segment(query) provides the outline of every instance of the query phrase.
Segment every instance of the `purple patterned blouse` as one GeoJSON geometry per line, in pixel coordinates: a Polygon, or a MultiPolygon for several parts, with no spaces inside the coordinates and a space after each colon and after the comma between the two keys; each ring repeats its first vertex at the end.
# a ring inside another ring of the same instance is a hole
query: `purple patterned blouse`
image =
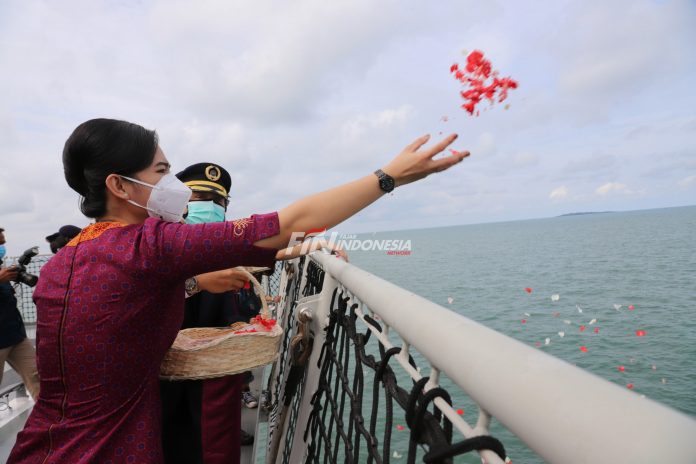
{"type": "Polygon", "coordinates": [[[8,464],[91,463],[162,463],[158,375],[161,362],[182,324],[185,279],[198,274],[241,265],[272,266],[277,250],[257,247],[252,243],[280,233],[277,212],[229,222],[187,225],[148,219],[142,224],[97,223],[88,227],[44,266],[34,296],[37,307],[37,356],[41,391],[37,402],[10,455],[8,464]]]}

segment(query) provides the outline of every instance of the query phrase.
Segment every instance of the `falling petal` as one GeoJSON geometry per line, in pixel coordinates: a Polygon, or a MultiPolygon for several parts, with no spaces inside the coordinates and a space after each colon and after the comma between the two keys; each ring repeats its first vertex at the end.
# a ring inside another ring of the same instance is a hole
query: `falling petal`
{"type": "Polygon", "coordinates": [[[578,305],[576,305],[576,306],[578,313],[583,313],[583,309],[578,305]]]}
{"type": "Polygon", "coordinates": [[[531,294],[533,290],[532,288],[528,287],[527,287],[523,290],[529,294],[531,294]]]}
{"type": "Polygon", "coordinates": [[[448,297],[447,300],[449,304],[452,304],[454,300],[452,297],[448,297]]]}
{"type": "Polygon", "coordinates": [[[662,378],[661,381],[662,384],[666,384],[667,383],[667,379],[666,378],[662,378]]]}
{"type": "Polygon", "coordinates": [[[571,323],[571,321],[569,320],[564,320],[563,322],[568,325],[572,324],[571,323]]]}
{"type": "Polygon", "coordinates": [[[460,408],[461,409],[457,409],[456,413],[459,415],[464,415],[464,410],[460,408]]]}
{"type": "Polygon", "coordinates": [[[596,323],[597,321],[596,317],[595,319],[594,317],[589,323],[589,325],[592,325],[596,323]]]}
{"type": "Polygon", "coordinates": [[[618,304],[614,304],[613,306],[615,310],[619,311],[622,306],[623,305],[618,304]]]}
{"type": "Polygon", "coordinates": [[[522,319],[521,322],[522,324],[526,324],[527,320],[526,319],[522,319]]]}
{"type": "Polygon", "coordinates": [[[597,334],[599,334],[600,330],[599,327],[595,327],[594,329],[594,333],[597,334]]]}
{"type": "Polygon", "coordinates": [[[621,365],[617,367],[617,370],[620,372],[625,372],[625,366],[621,365]]]}
{"type": "Polygon", "coordinates": [[[639,337],[643,337],[648,333],[644,330],[636,330],[635,333],[636,336],[639,337]]]}
{"type": "Polygon", "coordinates": [[[551,339],[550,338],[546,338],[545,341],[545,345],[549,345],[551,341],[551,339]]]}
{"type": "Polygon", "coordinates": [[[559,331],[558,334],[560,338],[563,338],[565,336],[565,332],[563,331],[559,331]]]}
{"type": "Polygon", "coordinates": [[[558,301],[560,299],[560,295],[556,294],[552,294],[554,295],[551,295],[551,300],[554,301],[558,301]]]}
{"type": "Polygon", "coordinates": [[[560,312],[554,312],[553,315],[553,317],[558,317],[560,316],[560,312]]]}
{"type": "Polygon", "coordinates": [[[585,346],[581,346],[580,349],[580,351],[585,352],[585,353],[588,352],[588,348],[585,346]]]}
{"type": "Polygon", "coordinates": [[[632,311],[635,309],[635,306],[631,304],[631,305],[628,306],[628,308],[631,312],[632,311]]]}
{"type": "Polygon", "coordinates": [[[635,386],[631,383],[630,383],[626,385],[627,388],[632,390],[634,387],[635,386]]]}
{"type": "Polygon", "coordinates": [[[635,364],[636,362],[635,358],[630,358],[629,361],[630,364],[635,364]]]}
{"type": "Polygon", "coordinates": [[[397,430],[400,431],[402,431],[406,428],[402,425],[396,425],[397,430]]]}
{"type": "Polygon", "coordinates": [[[523,313],[525,316],[530,317],[530,313],[524,312],[526,313],[523,313]]]}
{"type": "Polygon", "coordinates": [[[401,459],[399,458],[403,457],[403,455],[398,453],[397,451],[394,451],[392,455],[392,457],[396,459],[401,459]]]}
{"type": "Polygon", "coordinates": [[[654,363],[651,367],[652,370],[656,370],[657,369],[655,364],[654,363]]]}
{"type": "Polygon", "coordinates": [[[579,327],[579,331],[582,332],[584,332],[586,330],[586,326],[584,325],[580,325],[579,327]]]}

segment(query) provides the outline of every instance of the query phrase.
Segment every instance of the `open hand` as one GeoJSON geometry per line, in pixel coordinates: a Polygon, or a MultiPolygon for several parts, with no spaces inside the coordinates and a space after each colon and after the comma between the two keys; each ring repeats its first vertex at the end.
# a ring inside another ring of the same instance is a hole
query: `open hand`
{"type": "Polygon", "coordinates": [[[443,171],[462,161],[471,154],[467,151],[455,152],[448,156],[433,160],[433,158],[444,150],[458,138],[457,134],[452,134],[431,147],[426,149],[421,149],[425,143],[429,142],[430,136],[426,135],[417,139],[409,145],[386,166],[382,170],[394,178],[396,186],[404,185],[421,179],[433,173],[443,171]]]}

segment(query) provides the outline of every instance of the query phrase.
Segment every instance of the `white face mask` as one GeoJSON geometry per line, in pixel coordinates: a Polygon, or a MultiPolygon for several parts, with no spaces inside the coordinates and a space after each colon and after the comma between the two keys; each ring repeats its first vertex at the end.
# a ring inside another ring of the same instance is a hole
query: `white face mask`
{"type": "Polygon", "coordinates": [[[132,200],[127,200],[130,204],[146,209],[150,217],[156,217],[169,222],[178,222],[182,221],[184,212],[192,193],[189,187],[184,184],[174,175],[170,173],[165,175],[154,185],[132,178],[125,176],[120,177],[151,188],[152,190],[146,206],[141,205],[132,200]]]}

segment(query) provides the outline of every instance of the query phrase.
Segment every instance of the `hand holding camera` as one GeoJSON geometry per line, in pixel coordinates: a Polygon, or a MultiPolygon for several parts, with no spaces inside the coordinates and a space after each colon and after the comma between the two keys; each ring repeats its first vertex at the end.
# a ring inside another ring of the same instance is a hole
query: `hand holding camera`
{"type": "Polygon", "coordinates": [[[31,274],[26,271],[26,267],[37,254],[39,250],[38,247],[33,247],[26,250],[17,260],[17,264],[9,268],[0,269],[0,282],[11,280],[24,284],[30,287],[34,287],[38,281],[38,276],[31,274]]]}

